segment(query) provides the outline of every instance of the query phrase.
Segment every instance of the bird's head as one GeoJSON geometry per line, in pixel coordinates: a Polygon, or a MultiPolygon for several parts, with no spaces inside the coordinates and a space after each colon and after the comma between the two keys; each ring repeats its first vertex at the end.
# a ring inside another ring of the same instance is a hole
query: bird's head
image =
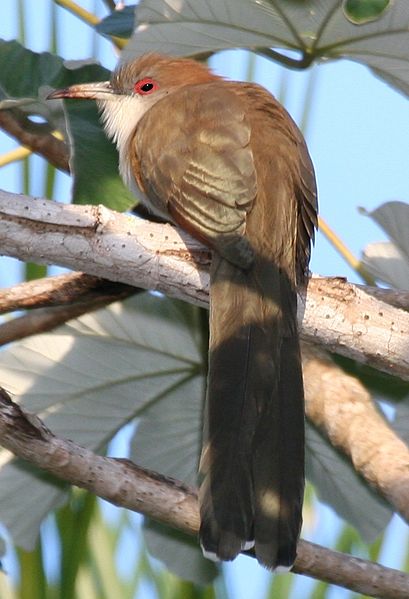
{"type": "Polygon", "coordinates": [[[146,54],[141,57],[120,66],[113,72],[110,81],[80,84],[75,85],[62,89],[56,90],[49,95],[47,99],[95,99],[102,114],[102,118],[108,136],[115,141],[120,152],[125,149],[139,121],[151,107],[165,97],[184,86],[205,83],[218,79],[207,67],[193,60],[174,58],[158,54],[146,54]]]}

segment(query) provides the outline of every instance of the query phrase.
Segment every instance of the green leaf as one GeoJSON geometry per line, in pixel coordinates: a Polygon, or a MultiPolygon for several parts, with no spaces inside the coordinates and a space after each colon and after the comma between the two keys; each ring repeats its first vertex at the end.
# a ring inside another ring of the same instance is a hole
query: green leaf
{"type": "Polygon", "coordinates": [[[311,425],[306,426],[306,470],[308,479],[313,483],[317,490],[320,499],[332,507],[341,517],[347,521],[358,531],[365,542],[370,543],[384,530],[392,515],[392,511],[381,498],[374,493],[355,471],[351,463],[332,447],[328,441],[311,425]]]}
{"type": "Polygon", "coordinates": [[[73,202],[80,204],[101,204],[118,211],[124,211],[137,204],[137,199],[123,184],[118,173],[118,155],[116,150],[104,133],[99,120],[95,103],[88,101],[67,100],[65,104],[68,132],[71,143],[71,149],[70,170],[74,177],[73,192],[73,202]]]}
{"type": "Polygon", "coordinates": [[[114,11],[97,24],[95,28],[98,33],[107,36],[115,36],[125,38],[130,38],[133,32],[135,16],[135,9],[136,5],[129,5],[120,10],[114,11]]]}
{"type": "Polygon", "coordinates": [[[125,60],[150,51],[155,51],[177,55],[195,55],[230,48],[247,48],[279,60],[283,64],[304,68],[316,61],[344,58],[356,61],[371,68],[374,73],[409,96],[409,56],[407,49],[409,42],[409,3],[405,0],[396,0],[375,20],[358,26],[345,16],[344,3],[339,0],[312,0],[305,2],[282,0],[271,0],[263,2],[256,0],[203,0],[199,3],[185,2],[176,3],[170,0],[141,0],[137,8],[135,31],[123,54],[125,60]],[[282,53],[272,52],[271,48],[297,51],[301,52],[301,60],[290,58],[282,53]]]}
{"type": "Polygon", "coordinates": [[[106,137],[99,122],[95,105],[88,101],[68,101],[65,113],[62,100],[46,101],[46,95],[54,88],[66,87],[75,83],[106,80],[110,75],[109,71],[97,64],[83,61],[79,62],[67,62],[46,52],[39,54],[26,49],[15,41],[7,42],[0,39],[0,109],[12,107],[21,111],[25,115],[39,115],[46,119],[47,124],[37,124],[27,121],[26,125],[38,133],[48,133],[54,129],[64,132],[68,130],[72,151],[70,165],[74,178],[73,195],[73,202],[93,204],[103,203],[113,209],[124,210],[134,206],[137,200],[123,184],[118,172],[118,157],[115,147],[106,137]]]}
{"type": "MultiPolygon", "coordinates": [[[[0,353],[0,379],[4,387],[30,412],[36,413],[57,436],[70,439],[98,452],[123,425],[163,398],[197,372],[201,364],[200,344],[195,325],[195,311],[182,303],[146,293],[72,321],[50,333],[33,336],[10,346],[0,353]]],[[[30,468],[17,463],[8,452],[2,452],[0,475],[0,520],[6,524],[15,542],[27,548],[32,548],[41,521],[48,512],[65,499],[65,486],[30,468]]]]}
{"type": "Polygon", "coordinates": [[[344,0],[344,8],[347,18],[356,24],[363,24],[378,19],[382,14],[390,5],[390,0],[344,0]]]}
{"type": "Polygon", "coordinates": [[[57,85],[60,81],[63,65],[62,59],[47,52],[39,54],[26,49],[16,41],[10,41],[0,40],[0,69],[1,85],[8,95],[14,98],[37,98],[39,89],[45,85],[57,85]]]}
{"type": "Polygon", "coordinates": [[[363,23],[369,23],[369,22],[379,18],[382,14],[390,5],[390,0],[344,0],[344,9],[346,17],[353,23],[359,25],[363,23]]]}

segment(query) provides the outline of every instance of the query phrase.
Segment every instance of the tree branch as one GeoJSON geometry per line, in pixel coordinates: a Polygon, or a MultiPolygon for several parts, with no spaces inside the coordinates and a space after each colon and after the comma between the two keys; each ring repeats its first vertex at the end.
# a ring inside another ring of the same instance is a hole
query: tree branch
{"type": "Polygon", "coordinates": [[[87,301],[77,302],[70,305],[65,305],[46,308],[40,308],[28,314],[8,320],[0,325],[0,346],[25,338],[32,335],[47,332],[65,323],[70,320],[103,307],[115,301],[126,298],[138,291],[136,288],[131,288],[132,292],[128,291],[119,293],[115,296],[111,294],[100,298],[88,299],[87,301]]]}
{"type": "Polygon", "coordinates": [[[28,308],[33,311],[0,324],[0,346],[32,335],[48,331],[66,322],[83,314],[103,307],[115,301],[122,300],[138,292],[138,288],[120,283],[116,283],[81,273],[70,273],[26,282],[0,292],[0,314],[28,308]]]}
{"type": "Polygon", "coordinates": [[[362,285],[358,285],[358,287],[364,289],[367,293],[380,300],[405,311],[409,311],[409,291],[376,287],[370,287],[362,285]]]}
{"type": "Polygon", "coordinates": [[[0,314],[18,310],[71,305],[73,303],[84,303],[98,299],[114,301],[118,299],[122,299],[135,292],[135,287],[119,283],[114,283],[110,281],[82,273],[70,273],[55,276],[51,276],[22,283],[0,292],[0,314]]]}
{"type": "Polygon", "coordinates": [[[0,110],[0,128],[19,141],[20,144],[28,148],[32,151],[42,156],[47,160],[55,167],[65,172],[69,172],[69,154],[67,144],[55,137],[49,132],[45,133],[37,124],[31,123],[24,114],[16,109],[0,110]]]}
{"type": "Polygon", "coordinates": [[[377,492],[381,494],[409,524],[409,448],[391,428],[372,400],[371,396],[359,380],[347,374],[333,362],[329,356],[317,346],[302,343],[303,370],[307,416],[328,437],[332,444],[348,456],[355,468],[377,492]]]}
{"type": "MultiPolygon", "coordinates": [[[[384,417],[380,414],[368,392],[358,380],[344,373],[331,359],[328,354],[316,346],[303,342],[302,347],[303,369],[307,417],[324,432],[331,442],[350,458],[356,470],[409,522],[409,449],[389,426],[384,417]],[[385,463],[387,457],[391,457],[388,468],[385,463]]],[[[48,306],[0,324],[0,345],[50,330],[71,319],[137,292],[137,288],[103,280],[80,273],[71,273],[24,283],[0,294],[0,310],[17,309],[27,307],[48,306]]]]}
{"type": "MultiPolygon", "coordinates": [[[[208,306],[208,271],[211,252],[187,234],[170,225],[151,223],[111,211],[102,206],[85,206],[65,205],[45,200],[0,191],[0,254],[47,264],[56,264],[108,279],[148,289],[154,289],[197,305],[208,306]]],[[[409,381],[409,313],[384,303],[342,279],[310,279],[306,300],[302,297],[299,303],[299,320],[302,325],[302,334],[305,339],[321,344],[327,349],[371,365],[409,381]]]]}
{"type": "MultiPolygon", "coordinates": [[[[85,489],[109,501],[115,505],[137,511],[186,533],[197,535],[199,524],[199,517],[196,491],[175,480],[141,468],[129,461],[98,456],[92,452],[69,441],[55,437],[39,418],[28,414],[12,401],[6,392],[0,388],[0,440],[2,445],[17,456],[65,481],[85,489]]],[[[388,599],[404,599],[409,596],[409,575],[365,560],[349,556],[300,540],[293,571],[339,585],[370,596],[388,599]]]]}

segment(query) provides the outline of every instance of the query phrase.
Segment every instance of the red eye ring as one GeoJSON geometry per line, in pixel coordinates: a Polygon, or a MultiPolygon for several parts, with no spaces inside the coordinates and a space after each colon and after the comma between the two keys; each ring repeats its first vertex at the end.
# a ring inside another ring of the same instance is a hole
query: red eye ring
{"type": "Polygon", "coordinates": [[[156,91],[159,87],[155,80],[151,78],[147,77],[142,79],[135,83],[134,88],[134,92],[139,95],[147,95],[156,91]]]}

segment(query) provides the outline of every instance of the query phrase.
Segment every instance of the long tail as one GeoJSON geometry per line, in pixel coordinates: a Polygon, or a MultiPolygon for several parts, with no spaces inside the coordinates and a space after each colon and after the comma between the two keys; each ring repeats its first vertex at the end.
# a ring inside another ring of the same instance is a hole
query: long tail
{"type": "Polygon", "coordinates": [[[251,270],[243,271],[215,254],[212,262],[211,279],[210,344],[208,386],[203,449],[200,468],[203,479],[200,491],[201,528],[200,534],[203,550],[225,560],[231,560],[241,551],[253,546],[259,562],[268,567],[289,566],[294,562],[302,520],[302,505],[304,486],[304,408],[302,376],[296,318],[296,293],[285,274],[271,263],[257,259],[251,270]]]}

